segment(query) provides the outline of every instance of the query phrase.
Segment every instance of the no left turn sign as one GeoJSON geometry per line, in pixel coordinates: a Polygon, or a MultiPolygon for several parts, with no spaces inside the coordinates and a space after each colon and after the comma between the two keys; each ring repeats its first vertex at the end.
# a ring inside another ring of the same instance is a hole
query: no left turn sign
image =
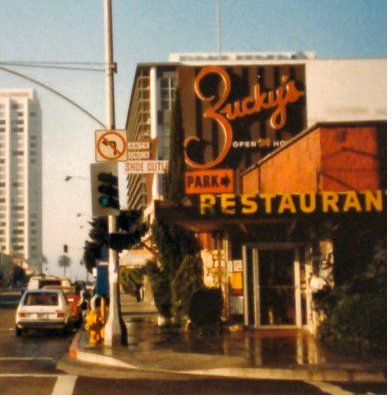
{"type": "Polygon", "coordinates": [[[96,162],[115,161],[127,161],[127,149],[126,130],[97,130],[95,136],[96,158],[96,162]]]}

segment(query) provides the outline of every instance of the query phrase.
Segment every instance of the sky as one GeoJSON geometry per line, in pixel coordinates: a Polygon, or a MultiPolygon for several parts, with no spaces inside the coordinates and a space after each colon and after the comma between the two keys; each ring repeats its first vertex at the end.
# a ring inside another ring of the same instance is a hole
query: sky
{"type": "MultiPolygon", "coordinates": [[[[322,59],[370,58],[387,56],[387,0],[220,0],[221,8],[221,51],[313,51],[322,59]]],[[[84,243],[88,236],[88,222],[91,218],[90,164],[95,161],[94,132],[99,126],[82,113],[59,98],[41,88],[21,79],[0,71],[0,88],[36,88],[41,105],[43,121],[43,252],[48,259],[48,273],[62,275],[62,270],[56,265],[64,244],[68,244],[72,265],[68,274],[74,277],[85,277],[85,270],[80,264],[84,243]],[[75,177],[65,183],[66,174],[75,177]]],[[[216,0],[112,0],[113,18],[114,58],[118,65],[118,72],[115,76],[116,128],[124,128],[136,64],[149,61],[166,62],[171,52],[213,52],[217,50],[216,25],[216,0]]],[[[19,61],[104,62],[103,27],[104,0],[0,0],[0,62],[19,61]]],[[[102,72],[84,72],[13,67],[17,71],[28,75],[67,95],[105,123],[105,78],[102,72]]],[[[120,202],[125,205],[125,177],[120,167],[120,202]]]]}

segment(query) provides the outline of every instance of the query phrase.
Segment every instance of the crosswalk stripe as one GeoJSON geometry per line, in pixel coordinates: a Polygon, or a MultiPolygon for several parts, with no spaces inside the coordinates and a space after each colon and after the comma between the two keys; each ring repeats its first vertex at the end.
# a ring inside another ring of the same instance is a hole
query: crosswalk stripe
{"type": "Polygon", "coordinates": [[[330,383],[319,381],[307,381],[305,382],[314,386],[324,392],[328,394],[337,395],[353,395],[353,392],[344,389],[338,386],[334,385],[330,383]]]}
{"type": "Polygon", "coordinates": [[[78,376],[68,375],[60,375],[62,376],[58,376],[58,377],[52,392],[52,395],[72,395],[75,385],[78,376]]]}
{"type": "Polygon", "coordinates": [[[0,361],[52,361],[55,359],[52,357],[0,357],[0,361]]]}
{"type": "Polygon", "coordinates": [[[53,374],[41,373],[43,374],[37,373],[2,373],[1,375],[0,373],[0,378],[27,378],[31,377],[38,378],[40,377],[45,378],[56,378],[60,375],[58,374],[53,374]]]}

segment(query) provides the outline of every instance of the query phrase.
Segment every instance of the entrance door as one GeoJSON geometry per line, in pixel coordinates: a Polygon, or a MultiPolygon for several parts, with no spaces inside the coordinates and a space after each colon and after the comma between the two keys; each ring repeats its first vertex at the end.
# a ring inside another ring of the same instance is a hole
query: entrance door
{"type": "Polygon", "coordinates": [[[295,327],[300,328],[305,327],[314,332],[312,293],[310,287],[310,276],[312,272],[311,248],[304,243],[285,242],[260,242],[243,246],[244,282],[244,321],[247,326],[262,327],[295,327]]]}
{"type": "Polygon", "coordinates": [[[295,253],[293,249],[289,250],[257,250],[258,261],[259,297],[260,325],[271,326],[296,325],[296,302],[295,279],[295,271],[294,267],[295,253]]]}

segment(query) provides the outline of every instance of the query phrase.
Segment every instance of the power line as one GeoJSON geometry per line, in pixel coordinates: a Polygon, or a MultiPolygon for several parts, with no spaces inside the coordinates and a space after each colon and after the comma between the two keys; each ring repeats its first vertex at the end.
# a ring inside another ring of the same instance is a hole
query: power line
{"type": "Polygon", "coordinates": [[[78,65],[106,65],[106,63],[104,62],[89,62],[69,61],[29,61],[15,60],[11,60],[9,61],[5,61],[0,63],[5,63],[10,62],[8,63],[33,64],[41,64],[56,65],[60,64],[67,65],[73,65],[71,64],[78,65]]]}
{"type": "Polygon", "coordinates": [[[52,65],[36,64],[23,63],[9,62],[0,62],[0,65],[5,65],[21,67],[40,68],[50,69],[63,70],[81,71],[94,72],[105,72],[105,69],[92,68],[82,67],[57,66],[52,65]]]}
{"type": "Polygon", "coordinates": [[[71,99],[60,92],[41,82],[28,76],[14,70],[0,66],[0,70],[4,71],[22,78],[40,86],[49,91],[60,97],[77,108],[82,112],[88,116],[101,126],[104,128],[106,128],[105,124],[102,122],[92,114],[80,105],[71,99]]]}

